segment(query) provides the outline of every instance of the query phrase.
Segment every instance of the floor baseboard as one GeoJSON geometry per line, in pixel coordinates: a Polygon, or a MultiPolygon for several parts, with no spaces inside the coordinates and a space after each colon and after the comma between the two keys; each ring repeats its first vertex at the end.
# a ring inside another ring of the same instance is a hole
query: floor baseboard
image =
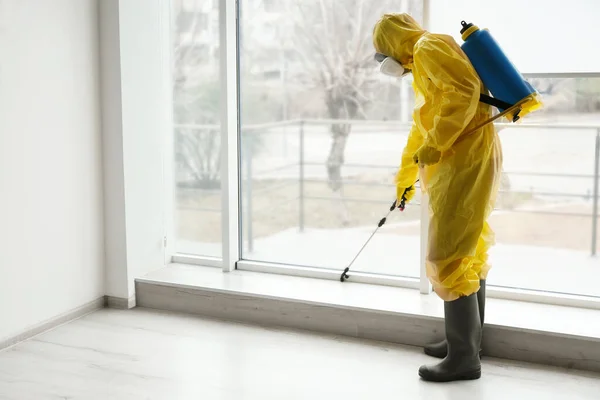
{"type": "Polygon", "coordinates": [[[134,295],[129,298],[125,298],[110,296],[106,296],[106,306],[109,308],[125,310],[137,307],[136,306],[136,296],[134,295]]]}
{"type": "Polygon", "coordinates": [[[28,328],[20,333],[0,340],[0,351],[47,331],[98,310],[104,308],[106,304],[106,300],[105,295],[72,310],[71,310],[33,326],[28,328]]]}

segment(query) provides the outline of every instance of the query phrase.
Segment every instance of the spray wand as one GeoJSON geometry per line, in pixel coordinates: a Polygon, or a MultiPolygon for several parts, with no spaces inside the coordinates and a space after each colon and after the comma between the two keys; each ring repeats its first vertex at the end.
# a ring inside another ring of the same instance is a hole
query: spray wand
{"type": "Polygon", "coordinates": [[[404,211],[406,204],[406,196],[409,191],[413,189],[413,185],[406,189],[403,194],[399,206],[397,203],[397,199],[392,203],[386,216],[381,219],[378,223],[376,228],[359,251],[342,273],[340,277],[340,281],[343,282],[350,277],[348,273],[351,267],[373,237],[377,232],[385,223],[387,219],[393,210],[397,207],[400,211],[404,211]]]}

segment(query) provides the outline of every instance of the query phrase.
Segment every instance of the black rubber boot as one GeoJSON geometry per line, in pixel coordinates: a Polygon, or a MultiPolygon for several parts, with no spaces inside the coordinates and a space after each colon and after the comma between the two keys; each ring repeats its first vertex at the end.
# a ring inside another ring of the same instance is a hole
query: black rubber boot
{"type": "Polygon", "coordinates": [[[445,339],[444,340],[434,343],[425,346],[424,349],[425,354],[426,354],[433,357],[442,359],[446,357],[447,353],[447,343],[445,339]]]}
{"type": "Polygon", "coordinates": [[[419,369],[419,374],[425,381],[442,382],[447,382],[461,380],[471,380],[481,378],[481,364],[479,354],[481,339],[481,323],[479,314],[477,296],[473,294],[444,304],[446,337],[448,345],[448,354],[439,364],[423,366],[419,369]]]}
{"type": "MultiPolygon", "coordinates": [[[[425,346],[424,351],[427,355],[438,358],[442,359],[447,356],[447,343],[445,339],[444,340],[434,343],[425,346]]],[[[479,311],[482,327],[483,330],[483,326],[485,313],[486,289],[486,280],[480,280],[480,289],[477,293],[477,298],[479,307],[479,311]]],[[[482,356],[482,352],[480,349],[480,357],[482,356]]]]}

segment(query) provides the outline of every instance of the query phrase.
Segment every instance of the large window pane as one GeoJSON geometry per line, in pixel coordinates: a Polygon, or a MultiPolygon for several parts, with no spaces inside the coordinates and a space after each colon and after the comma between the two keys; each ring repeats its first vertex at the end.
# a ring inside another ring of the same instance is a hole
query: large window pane
{"type": "MultiPolygon", "coordinates": [[[[422,7],[421,1],[315,0],[284,0],[273,2],[243,0],[240,6],[240,67],[243,259],[329,268],[343,269],[369,237],[395,197],[393,181],[407,137],[413,100],[410,82],[389,79],[381,76],[373,59],[372,30],[375,23],[385,12],[410,11],[416,18],[421,19],[422,7]]],[[[395,212],[358,259],[352,270],[415,277],[419,275],[419,212],[418,199],[403,213],[395,212]]]]}
{"type": "MultiPolygon", "coordinates": [[[[600,288],[596,283],[600,276],[600,262],[593,256],[593,220],[599,218],[593,212],[594,194],[599,181],[595,175],[597,129],[577,128],[577,125],[600,125],[600,78],[545,79],[530,79],[541,93],[546,105],[544,110],[527,117],[527,123],[543,124],[533,129],[515,125],[499,129],[504,151],[504,181],[497,209],[491,219],[491,224],[496,233],[498,243],[491,252],[491,261],[494,266],[490,273],[490,283],[504,286],[585,295],[600,296],[600,288]],[[558,124],[576,125],[572,128],[550,128],[558,124]]],[[[595,249],[600,245],[596,235],[595,249]]]]}
{"type": "Polygon", "coordinates": [[[176,253],[221,257],[221,197],[220,174],[220,133],[218,101],[220,87],[219,72],[219,55],[218,2],[210,0],[173,0],[173,75],[175,172],[176,198],[175,207],[176,237],[176,253]]]}

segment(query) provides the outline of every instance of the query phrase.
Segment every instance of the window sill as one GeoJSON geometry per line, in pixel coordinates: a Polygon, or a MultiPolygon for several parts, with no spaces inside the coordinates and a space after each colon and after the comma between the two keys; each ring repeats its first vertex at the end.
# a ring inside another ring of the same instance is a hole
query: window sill
{"type": "MultiPolygon", "coordinates": [[[[268,325],[276,325],[306,329],[420,346],[442,335],[443,329],[443,303],[436,295],[421,295],[417,290],[347,282],[343,283],[325,280],[242,271],[223,273],[220,269],[174,264],[135,280],[139,306],[187,312],[268,325]]],[[[600,372],[600,311],[492,298],[488,298],[483,349],[487,355],[600,372]]]]}

